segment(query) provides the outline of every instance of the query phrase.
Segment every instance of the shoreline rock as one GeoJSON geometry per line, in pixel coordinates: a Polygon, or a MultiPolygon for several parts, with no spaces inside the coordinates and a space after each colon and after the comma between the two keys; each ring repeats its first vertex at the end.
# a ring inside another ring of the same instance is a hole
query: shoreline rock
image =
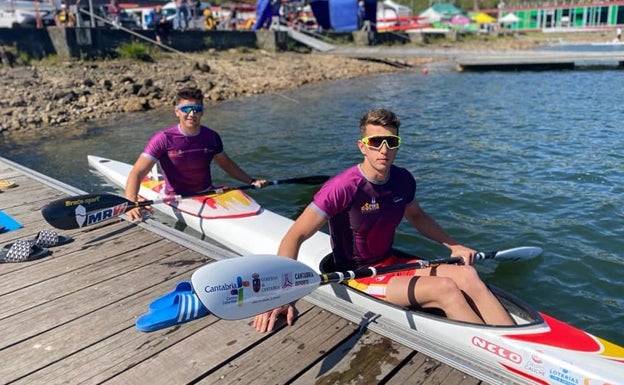
{"type": "MultiPolygon", "coordinates": [[[[70,124],[115,117],[127,113],[152,110],[172,103],[176,91],[183,86],[197,86],[204,91],[207,103],[294,88],[308,84],[403,70],[387,64],[329,55],[286,53],[270,53],[258,50],[245,53],[235,51],[186,55],[182,58],[175,55],[163,55],[151,63],[116,60],[89,62],[82,61],[50,63],[39,63],[28,66],[0,69],[0,86],[4,91],[0,97],[0,136],[27,133],[36,129],[39,135],[45,135],[45,131],[70,124]]],[[[432,59],[413,59],[410,64],[426,63],[432,59]]]]}

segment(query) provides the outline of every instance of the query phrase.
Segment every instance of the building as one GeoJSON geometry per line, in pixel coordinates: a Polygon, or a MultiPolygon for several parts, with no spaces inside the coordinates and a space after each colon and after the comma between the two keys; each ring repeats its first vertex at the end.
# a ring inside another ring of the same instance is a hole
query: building
{"type": "Polygon", "coordinates": [[[497,9],[482,10],[480,11],[497,17],[499,21],[509,14],[514,14],[518,20],[514,22],[503,23],[505,27],[515,30],[538,30],[546,32],[553,31],[560,32],[586,30],[609,30],[624,25],[624,0],[619,1],[573,2],[568,3],[555,1],[551,4],[544,4],[540,5],[532,4],[513,6],[507,6],[501,1],[497,9]]]}

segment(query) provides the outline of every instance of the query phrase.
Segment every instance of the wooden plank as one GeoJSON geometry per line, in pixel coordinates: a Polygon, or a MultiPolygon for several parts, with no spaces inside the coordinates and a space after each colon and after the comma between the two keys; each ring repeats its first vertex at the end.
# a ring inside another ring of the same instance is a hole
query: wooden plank
{"type": "MultiPolygon", "coordinates": [[[[123,274],[116,275],[93,285],[85,286],[79,290],[41,305],[0,321],[0,328],[4,330],[3,337],[11,340],[9,345],[0,351],[0,360],[7,362],[12,361],[11,365],[0,366],[0,378],[7,381],[17,379],[42,368],[112,336],[126,329],[133,328],[136,316],[145,313],[148,302],[164,292],[156,292],[151,288],[162,280],[163,272],[175,268],[187,271],[197,268],[205,262],[202,255],[184,251],[156,263],[151,263],[123,274]],[[187,262],[181,266],[172,267],[182,254],[186,254],[183,258],[187,262]]],[[[73,274],[68,274],[67,279],[71,280],[73,274]]],[[[75,368],[80,371],[85,368],[75,368]]]]}
{"type": "MultiPolygon", "coordinates": [[[[72,237],[75,241],[66,245],[50,248],[52,255],[43,259],[26,263],[19,263],[5,264],[0,276],[12,271],[28,268],[61,256],[65,258],[63,262],[83,266],[103,258],[107,258],[131,249],[141,248],[140,243],[131,242],[127,240],[137,236],[139,228],[126,222],[107,222],[104,226],[86,228],[82,230],[60,231],[59,234],[72,237]],[[110,245],[105,242],[112,242],[116,245],[116,249],[111,249],[110,245]],[[101,254],[100,249],[105,251],[101,254]]],[[[34,239],[40,228],[25,227],[7,234],[3,239],[7,244],[18,239],[34,239]]],[[[145,234],[142,243],[157,242],[161,238],[153,234],[145,234]]],[[[68,269],[68,265],[64,265],[62,269],[68,269]]],[[[28,276],[33,277],[32,272],[28,276]]],[[[31,282],[29,278],[26,282],[31,282]]],[[[6,282],[0,282],[1,285],[6,282]]]]}
{"type": "Polygon", "coordinates": [[[443,383],[445,384],[468,385],[479,385],[483,384],[483,382],[473,377],[467,375],[455,369],[451,369],[450,373],[443,383]]]}
{"type": "MultiPolygon", "coordinates": [[[[115,248],[102,247],[99,253],[88,250],[79,250],[59,257],[63,263],[56,263],[55,258],[48,257],[35,261],[10,265],[23,266],[22,270],[15,270],[9,274],[5,274],[0,282],[0,289],[4,293],[0,297],[4,305],[0,310],[0,319],[12,313],[18,313],[81,289],[85,285],[105,280],[111,276],[120,274],[130,269],[135,269],[176,251],[182,250],[179,246],[165,241],[152,236],[148,236],[146,246],[141,246],[125,241],[115,248]]],[[[66,246],[80,247],[77,240],[66,246]]],[[[3,340],[4,336],[0,336],[0,346],[3,346],[3,340]]]]}
{"type": "Polygon", "coordinates": [[[286,327],[274,333],[270,339],[263,340],[256,348],[230,361],[225,365],[201,379],[197,384],[249,384],[253,383],[264,384],[273,383],[282,384],[287,382],[308,367],[314,364],[336,345],[357,331],[356,325],[316,307],[307,312],[300,314],[296,324],[290,327],[286,327]]]}
{"type": "Polygon", "coordinates": [[[20,208],[24,209],[24,205],[34,207],[29,207],[30,210],[39,210],[46,204],[51,201],[66,195],[50,188],[42,186],[40,183],[25,177],[18,177],[16,178],[11,178],[12,181],[16,182],[17,186],[0,193],[2,197],[3,203],[2,209],[15,208],[20,208]]]}
{"type": "MultiPolygon", "coordinates": [[[[196,361],[201,359],[199,352],[183,352],[175,360],[155,366],[151,364],[153,359],[165,354],[182,342],[191,339],[200,339],[207,347],[211,347],[198,332],[213,330],[213,324],[219,321],[216,317],[207,316],[195,321],[149,333],[138,332],[131,324],[135,320],[119,319],[122,314],[136,314],[146,311],[147,303],[155,297],[146,293],[142,295],[132,297],[116,306],[108,307],[72,323],[61,331],[65,334],[73,332],[84,333],[92,322],[103,319],[121,323],[123,329],[116,333],[110,331],[108,336],[100,335],[101,339],[85,344],[83,349],[76,348],[74,352],[67,351],[63,357],[15,382],[15,384],[27,385],[37,383],[49,385],[58,384],[98,384],[110,379],[114,383],[121,383],[115,380],[118,375],[140,365],[147,368],[147,373],[176,372],[174,365],[180,360],[196,361]]],[[[135,384],[175,384],[179,381],[166,382],[164,377],[151,376],[152,381],[148,382],[139,378],[135,384]]]]}
{"type": "MultiPolygon", "coordinates": [[[[245,319],[236,321],[220,321],[212,323],[209,328],[203,329],[189,338],[182,341],[169,349],[151,357],[140,364],[127,370],[110,380],[107,384],[129,385],[133,384],[140,385],[148,383],[160,383],[164,384],[189,383],[215,370],[244,352],[254,349],[255,345],[259,342],[272,337],[272,334],[257,333],[251,326],[252,319],[245,319]]],[[[303,311],[308,311],[312,305],[303,301],[297,308],[303,311]]],[[[262,359],[269,362],[272,356],[268,355],[262,359]]]]}
{"type": "Polygon", "coordinates": [[[477,385],[482,383],[480,381],[471,377],[465,378],[464,374],[451,367],[418,353],[413,357],[385,384],[390,385],[402,385],[407,383],[411,384],[434,385],[440,384],[449,385],[477,385]]]}
{"type": "Polygon", "coordinates": [[[413,354],[412,350],[391,340],[369,331],[359,332],[338,346],[334,350],[292,383],[293,385],[318,384],[350,384],[354,385],[377,384],[392,373],[406,358],[413,354]]]}

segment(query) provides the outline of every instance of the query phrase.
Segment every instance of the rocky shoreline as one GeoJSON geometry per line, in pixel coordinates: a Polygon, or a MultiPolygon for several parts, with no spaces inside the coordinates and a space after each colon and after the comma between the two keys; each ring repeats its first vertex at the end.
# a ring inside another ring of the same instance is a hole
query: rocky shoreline
{"type": "MultiPolygon", "coordinates": [[[[0,86],[3,91],[0,95],[0,135],[27,133],[35,130],[42,136],[41,129],[52,130],[56,127],[153,109],[172,103],[176,90],[184,86],[199,86],[205,93],[207,103],[293,88],[308,84],[402,70],[392,65],[328,55],[285,53],[270,53],[258,50],[243,52],[234,51],[179,56],[162,54],[153,63],[119,60],[90,62],[85,61],[42,63],[26,66],[5,67],[0,70],[0,86]]],[[[410,64],[427,63],[429,59],[414,59],[410,64]]]]}
{"type": "MultiPolygon", "coordinates": [[[[176,90],[184,86],[199,86],[204,92],[208,103],[246,96],[295,88],[307,84],[399,71],[414,70],[437,59],[423,57],[388,61],[368,61],[326,54],[272,53],[260,50],[231,50],[179,55],[162,53],[152,62],[121,60],[91,61],[42,61],[26,66],[0,67],[0,130],[0,136],[26,134],[34,132],[41,136],[58,127],[155,109],[172,103],[176,90]]],[[[549,43],[548,41],[534,38],[513,38],[490,41],[446,42],[436,48],[510,50],[525,49],[549,43]]],[[[582,35],[587,40],[604,39],[604,36],[582,35]]]]}

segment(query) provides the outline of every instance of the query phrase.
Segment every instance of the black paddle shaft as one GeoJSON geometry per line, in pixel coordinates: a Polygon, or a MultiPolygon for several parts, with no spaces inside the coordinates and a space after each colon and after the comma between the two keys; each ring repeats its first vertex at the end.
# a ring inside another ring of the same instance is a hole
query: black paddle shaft
{"type": "Polygon", "coordinates": [[[325,273],[321,275],[321,284],[338,283],[348,280],[375,276],[387,273],[413,269],[421,269],[438,266],[444,264],[456,264],[461,262],[463,258],[455,257],[437,259],[416,261],[411,263],[398,264],[394,265],[376,268],[370,267],[361,269],[354,271],[337,272],[325,273]]]}

